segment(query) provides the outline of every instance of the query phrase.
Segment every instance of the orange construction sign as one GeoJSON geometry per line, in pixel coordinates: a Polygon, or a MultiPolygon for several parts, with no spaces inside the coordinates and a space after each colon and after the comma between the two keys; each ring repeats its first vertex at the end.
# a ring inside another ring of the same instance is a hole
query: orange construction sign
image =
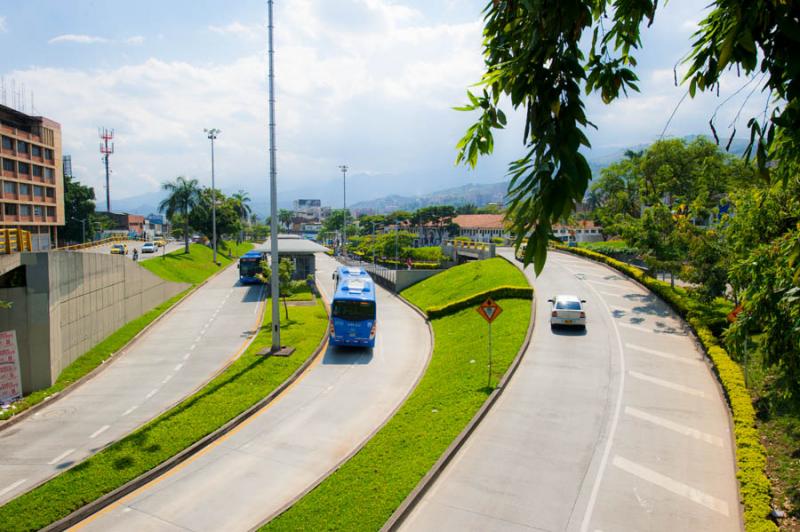
{"type": "Polygon", "coordinates": [[[491,323],[502,313],[503,309],[495,302],[490,298],[489,298],[481,304],[476,310],[488,323],[491,323]]]}

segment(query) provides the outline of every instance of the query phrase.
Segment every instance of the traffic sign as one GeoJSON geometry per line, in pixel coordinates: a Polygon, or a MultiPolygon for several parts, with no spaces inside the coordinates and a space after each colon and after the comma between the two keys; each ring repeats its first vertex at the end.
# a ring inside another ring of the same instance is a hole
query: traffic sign
{"type": "Polygon", "coordinates": [[[495,302],[491,298],[487,298],[476,310],[488,323],[491,323],[502,313],[503,309],[495,302]]]}

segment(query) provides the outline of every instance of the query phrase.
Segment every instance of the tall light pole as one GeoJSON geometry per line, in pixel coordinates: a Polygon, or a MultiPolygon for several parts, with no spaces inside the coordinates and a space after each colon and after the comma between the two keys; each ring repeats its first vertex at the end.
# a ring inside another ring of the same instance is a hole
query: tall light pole
{"type": "Polygon", "coordinates": [[[346,193],[346,174],[348,170],[348,165],[341,165],[338,167],[341,171],[343,176],[343,227],[342,254],[346,256],[347,232],[346,224],[347,220],[346,193]]]}
{"type": "Polygon", "coordinates": [[[213,257],[213,262],[217,264],[217,248],[216,213],[216,201],[217,203],[215,188],[215,169],[214,146],[214,142],[221,130],[214,128],[210,129],[204,129],[211,143],[211,166],[212,188],[212,235],[213,257]]]}
{"type": "Polygon", "coordinates": [[[271,351],[275,353],[281,350],[280,331],[279,282],[278,224],[277,197],[276,145],[275,134],[275,107],[274,84],[273,16],[273,0],[268,0],[268,62],[269,108],[270,197],[271,218],[270,227],[271,273],[272,335],[271,351]]]}

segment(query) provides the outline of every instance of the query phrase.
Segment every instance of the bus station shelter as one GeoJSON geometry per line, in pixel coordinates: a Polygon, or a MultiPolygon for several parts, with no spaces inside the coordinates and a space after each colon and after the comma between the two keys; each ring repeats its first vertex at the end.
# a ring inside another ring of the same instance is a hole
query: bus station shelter
{"type": "MultiPolygon", "coordinates": [[[[280,258],[290,258],[294,263],[295,267],[294,280],[306,280],[309,275],[315,278],[315,253],[330,251],[325,247],[313,241],[302,238],[298,235],[284,234],[278,234],[278,253],[280,258]]],[[[271,243],[269,239],[263,244],[254,248],[254,250],[269,255],[271,252],[271,243]]]]}

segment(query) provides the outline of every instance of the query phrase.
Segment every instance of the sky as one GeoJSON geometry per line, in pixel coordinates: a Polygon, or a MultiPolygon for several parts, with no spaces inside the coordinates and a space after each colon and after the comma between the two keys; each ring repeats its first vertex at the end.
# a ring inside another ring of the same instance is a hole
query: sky
{"type": "MultiPolygon", "coordinates": [[[[24,111],[41,114],[62,124],[64,154],[71,154],[74,175],[104,198],[104,171],[99,152],[98,127],[115,129],[111,184],[112,200],[158,193],[161,183],[182,175],[210,184],[210,147],[203,128],[221,129],[215,145],[216,185],[226,192],[246,190],[256,203],[267,203],[268,150],[266,1],[155,0],[27,0],[23,2],[0,1],[0,70],[6,90],[5,105],[12,105],[11,85],[25,88],[24,111]]],[[[321,197],[326,201],[340,201],[341,163],[349,166],[348,197],[355,201],[393,193],[413,195],[467,183],[500,181],[505,177],[507,162],[522,154],[522,120],[510,110],[509,128],[497,136],[495,154],[481,161],[475,170],[454,166],[456,143],[475,117],[451,109],[466,102],[465,92],[482,74],[481,40],[483,0],[398,1],[383,0],[275,0],[276,96],[279,195],[284,202],[301,197],[321,197]]],[[[637,53],[641,92],[606,106],[595,96],[588,98],[587,113],[598,129],[587,131],[595,154],[651,142],[660,136],[686,88],[673,86],[673,67],[687,53],[704,4],[693,0],[672,0],[659,8],[654,25],[643,32],[643,50],[637,53]]],[[[708,121],[717,106],[745,83],[731,74],[724,79],[719,93],[685,100],[670,123],[666,136],[709,133],[708,121]]],[[[749,87],[718,110],[717,129],[723,136],[749,92],[749,87]]],[[[756,91],[735,126],[743,137],[749,113],[760,114],[765,97],[756,91]]]]}

